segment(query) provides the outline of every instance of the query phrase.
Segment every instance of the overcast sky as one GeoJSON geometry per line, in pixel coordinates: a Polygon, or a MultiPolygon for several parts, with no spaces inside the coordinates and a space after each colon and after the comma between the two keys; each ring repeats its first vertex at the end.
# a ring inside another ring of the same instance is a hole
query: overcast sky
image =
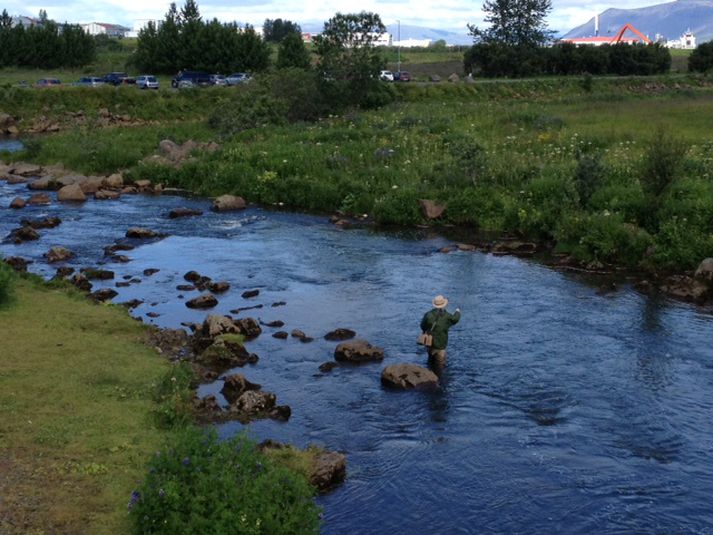
{"type": "MultiPolygon", "coordinates": [[[[220,20],[246,22],[259,27],[266,18],[285,18],[302,24],[323,22],[338,12],[373,11],[379,14],[385,24],[391,24],[398,20],[402,23],[466,34],[466,23],[482,24],[482,1],[441,0],[363,0],[357,3],[340,0],[197,0],[204,19],[216,17],[220,20]]],[[[36,15],[40,9],[46,9],[50,18],[55,20],[81,23],[95,21],[121,24],[132,28],[139,19],[161,19],[169,6],[169,0],[43,0],[37,3],[24,0],[4,0],[1,4],[12,14],[36,15]]],[[[662,2],[662,0],[621,0],[607,3],[589,2],[582,0],[553,0],[553,10],[549,19],[550,28],[559,32],[564,32],[587,21],[597,12],[601,12],[611,7],[624,8],[642,7],[662,2]]],[[[182,6],[183,0],[178,0],[177,4],[182,6]]]]}

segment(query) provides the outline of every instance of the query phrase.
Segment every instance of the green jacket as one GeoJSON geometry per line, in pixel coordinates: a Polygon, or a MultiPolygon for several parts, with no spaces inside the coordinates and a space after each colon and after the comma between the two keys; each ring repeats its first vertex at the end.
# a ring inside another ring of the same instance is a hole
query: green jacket
{"type": "Polygon", "coordinates": [[[443,309],[437,309],[435,308],[424,315],[420,325],[422,332],[427,332],[431,333],[433,337],[432,348],[438,350],[446,349],[448,342],[448,330],[460,320],[460,312],[457,311],[452,314],[443,309]]]}

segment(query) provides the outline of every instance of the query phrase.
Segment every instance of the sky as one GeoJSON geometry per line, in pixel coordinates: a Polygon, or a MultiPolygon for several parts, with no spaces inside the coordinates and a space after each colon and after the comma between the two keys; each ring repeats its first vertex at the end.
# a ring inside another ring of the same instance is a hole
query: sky
{"type": "MultiPolygon", "coordinates": [[[[398,20],[404,25],[412,25],[467,34],[466,24],[470,23],[483,26],[482,0],[362,0],[358,3],[341,0],[197,0],[203,18],[216,18],[223,21],[236,21],[260,27],[265,19],[284,18],[304,25],[310,23],[322,23],[338,12],[346,13],[364,10],[378,13],[385,24],[394,24],[398,20]]],[[[102,22],[121,24],[134,29],[136,21],[144,19],[161,19],[169,7],[169,0],[43,0],[37,3],[20,0],[5,0],[1,5],[12,15],[18,14],[36,16],[44,8],[51,19],[73,23],[102,22]]],[[[583,0],[552,0],[553,9],[548,20],[549,28],[563,34],[570,29],[586,22],[596,13],[614,7],[624,9],[641,7],[661,3],[666,0],[620,0],[616,2],[591,2],[583,0]]],[[[176,0],[179,7],[184,0],[176,0]]]]}

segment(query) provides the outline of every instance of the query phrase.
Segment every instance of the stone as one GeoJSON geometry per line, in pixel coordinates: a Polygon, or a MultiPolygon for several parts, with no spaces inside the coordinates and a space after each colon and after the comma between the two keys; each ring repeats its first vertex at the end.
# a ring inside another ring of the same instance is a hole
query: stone
{"type": "Polygon", "coordinates": [[[147,276],[151,276],[154,274],[159,272],[160,270],[161,269],[153,268],[148,268],[143,270],[143,275],[149,277],[147,276]]]}
{"type": "Polygon", "coordinates": [[[128,309],[132,309],[137,307],[142,304],[143,304],[143,301],[138,299],[134,299],[120,304],[128,309]]]}
{"type": "Polygon", "coordinates": [[[335,350],[334,357],[336,361],[341,362],[360,363],[374,361],[381,361],[384,357],[384,349],[373,346],[365,340],[353,340],[355,341],[345,342],[338,345],[335,350]]]}
{"type": "Polygon", "coordinates": [[[103,187],[103,177],[91,176],[93,177],[85,177],[84,180],[77,182],[81,189],[85,194],[94,194],[98,191],[103,187]]]}
{"type": "Polygon", "coordinates": [[[22,243],[26,241],[34,241],[40,239],[40,234],[36,230],[31,227],[27,226],[22,226],[14,230],[10,233],[9,237],[14,243],[18,244],[22,243]]]}
{"type": "Polygon", "coordinates": [[[253,390],[260,390],[261,385],[249,382],[242,374],[234,374],[225,378],[224,384],[221,392],[227,401],[232,404],[237,402],[238,398],[245,392],[253,390]]]}
{"type": "Polygon", "coordinates": [[[127,263],[131,261],[132,260],[128,257],[124,255],[111,255],[109,259],[113,262],[120,263],[127,263]]]}
{"type": "Polygon", "coordinates": [[[50,185],[55,189],[60,189],[65,186],[77,184],[81,187],[81,183],[86,180],[86,177],[83,175],[70,174],[55,178],[50,185]]]}
{"type": "Polygon", "coordinates": [[[21,176],[25,177],[38,176],[41,174],[42,170],[41,166],[27,163],[20,162],[12,166],[12,174],[21,176]]]}
{"type": "Polygon", "coordinates": [[[198,209],[194,209],[183,207],[175,208],[170,211],[168,217],[172,219],[184,217],[199,216],[203,214],[203,211],[198,209]]]}
{"type": "MultiPolygon", "coordinates": [[[[492,249],[492,254],[496,256],[512,255],[519,256],[526,256],[528,257],[534,255],[537,250],[537,244],[530,242],[524,242],[516,240],[507,240],[495,244],[492,249]]],[[[593,265],[590,269],[594,270],[603,269],[603,265],[593,265]]]]}
{"type": "Polygon", "coordinates": [[[218,281],[214,282],[208,282],[206,286],[207,286],[208,290],[214,293],[224,293],[230,289],[230,283],[223,281],[218,281]]]}
{"type": "Polygon", "coordinates": [[[267,415],[272,419],[283,421],[288,421],[291,416],[292,411],[290,407],[286,405],[280,405],[273,408],[267,415]]]}
{"type": "Polygon", "coordinates": [[[247,307],[242,307],[230,310],[231,314],[239,314],[245,311],[250,310],[263,308],[264,304],[260,304],[256,305],[247,307]]]}
{"type": "Polygon", "coordinates": [[[214,307],[218,304],[218,300],[214,296],[210,294],[203,294],[199,296],[190,300],[185,303],[186,307],[194,309],[205,309],[214,307]]]}
{"type": "Polygon", "coordinates": [[[201,279],[201,275],[198,272],[194,271],[190,271],[183,275],[184,280],[195,283],[201,279]]]}
{"type": "Polygon", "coordinates": [[[169,139],[165,139],[160,141],[158,147],[160,152],[173,160],[181,151],[181,147],[173,141],[169,139]]]}
{"type": "Polygon", "coordinates": [[[428,369],[413,364],[403,363],[399,363],[388,366],[382,371],[381,378],[381,382],[386,386],[401,389],[428,389],[437,387],[439,383],[438,378],[435,373],[428,369]]]}
{"type": "Polygon", "coordinates": [[[103,179],[103,187],[113,189],[117,189],[122,188],[123,184],[123,176],[119,173],[115,173],[103,179]]]}
{"type": "Polygon", "coordinates": [[[346,477],[346,456],[337,452],[324,451],[315,455],[309,479],[310,483],[321,493],[325,493],[342,483],[346,477]]]}
{"type": "Polygon", "coordinates": [[[274,333],[273,333],[272,337],[276,338],[277,339],[287,339],[289,335],[286,331],[278,331],[274,333]]]}
{"type": "Polygon", "coordinates": [[[259,336],[262,332],[261,328],[257,320],[250,318],[242,318],[244,319],[234,320],[234,323],[238,329],[238,333],[244,336],[249,339],[259,336]]]}
{"type": "Polygon", "coordinates": [[[232,319],[226,316],[220,315],[208,315],[202,324],[200,333],[202,336],[206,336],[213,339],[223,334],[239,334],[239,330],[232,319]]]}
{"type": "Polygon", "coordinates": [[[132,186],[125,186],[121,188],[121,193],[124,194],[136,194],[138,193],[138,189],[132,186]]]}
{"type": "Polygon", "coordinates": [[[11,185],[15,185],[25,183],[29,182],[29,178],[17,175],[12,174],[8,174],[5,178],[6,182],[11,185]]]}
{"type": "Polygon", "coordinates": [[[268,323],[262,322],[263,326],[264,325],[268,327],[277,328],[282,327],[284,326],[284,322],[280,320],[274,320],[276,321],[266,322],[268,323]]]}
{"type": "Polygon", "coordinates": [[[435,201],[427,199],[420,199],[419,204],[423,215],[426,219],[431,220],[439,218],[445,210],[446,206],[435,201]]]}
{"type": "Polygon", "coordinates": [[[260,291],[256,289],[255,290],[251,290],[243,292],[241,296],[246,299],[255,297],[259,295],[260,291]]]}
{"type": "Polygon", "coordinates": [[[90,294],[89,297],[97,301],[103,302],[112,299],[118,295],[117,291],[111,288],[102,288],[90,294]]]}
{"type": "Polygon", "coordinates": [[[476,246],[472,244],[462,243],[458,243],[454,246],[460,251],[471,252],[476,250],[477,248],[476,246]]]}
{"type": "Polygon", "coordinates": [[[326,334],[324,337],[325,340],[334,341],[342,341],[351,339],[356,336],[356,332],[352,330],[343,328],[338,328],[326,334]]]}
{"type": "Polygon", "coordinates": [[[27,271],[27,265],[33,261],[28,260],[18,257],[12,256],[14,257],[8,257],[4,258],[4,262],[8,265],[15,271],[19,273],[23,273],[27,271]]]}
{"type": "Polygon", "coordinates": [[[21,225],[31,227],[35,229],[52,228],[59,226],[62,222],[61,218],[54,216],[42,218],[34,219],[29,219],[25,218],[21,220],[21,225]]]}
{"type": "Polygon", "coordinates": [[[705,258],[699,265],[696,270],[694,275],[695,279],[709,284],[713,284],[713,258],[705,258]]]}
{"type": "Polygon", "coordinates": [[[71,267],[67,266],[63,266],[56,269],[55,277],[54,278],[62,279],[67,277],[71,275],[75,272],[75,269],[71,267]]]}
{"type": "Polygon", "coordinates": [[[676,275],[668,278],[660,287],[661,291],[675,298],[696,303],[703,303],[711,297],[712,291],[708,283],[695,278],[683,275],[676,275]]]}
{"type": "Polygon", "coordinates": [[[186,284],[176,285],[176,289],[180,291],[195,291],[196,287],[192,285],[186,284]]]}
{"type": "Polygon", "coordinates": [[[238,210],[245,209],[246,207],[246,201],[241,197],[230,195],[223,195],[214,199],[211,210],[219,212],[238,210]]]}
{"type": "Polygon", "coordinates": [[[275,394],[258,390],[248,390],[238,397],[234,405],[234,409],[246,415],[254,416],[271,411],[275,406],[276,398],[275,394]]]}
{"type": "Polygon", "coordinates": [[[104,189],[100,189],[94,193],[94,198],[97,200],[116,200],[120,198],[121,194],[119,191],[116,191],[104,189]]]}
{"type": "Polygon", "coordinates": [[[448,81],[452,83],[456,83],[460,81],[460,77],[458,74],[454,73],[452,73],[452,74],[448,76],[448,81]]]}
{"type": "Polygon", "coordinates": [[[138,227],[132,227],[127,230],[126,235],[127,238],[148,239],[159,237],[159,233],[149,229],[138,227]]]}
{"type": "Polygon", "coordinates": [[[206,414],[217,413],[223,412],[215,396],[213,395],[209,395],[200,399],[196,398],[194,401],[194,409],[200,413],[206,414]]]}
{"type": "Polygon", "coordinates": [[[116,243],[111,245],[104,248],[104,254],[108,256],[113,254],[119,251],[127,251],[132,250],[136,247],[130,244],[124,243],[116,243]]]}
{"type": "Polygon", "coordinates": [[[305,338],[307,335],[302,331],[298,329],[293,329],[291,333],[291,336],[295,338],[305,338]]]}
{"type": "Polygon", "coordinates": [[[441,77],[439,75],[433,74],[429,76],[429,80],[432,82],[437,83],[441,81],[441,77]]]}
{"type": "Polygon", "coordinates": [[[314,339],[313,337],[303,336],[305,337],[300,337],[299,340],[302,343],[309,343],[314,341],[314,339]]]}
{"type": "Polygon", "coordinates": [[[44,176],[32,181],[27,184],[27,188],[31,190],[48,190],[53,189],[52,186],[53,178],[50,176],[44,176]]]}
{"type": "Polygon", "coordinates": [[[278,307],[285,306],[287,303],[283,301],[279,301],[271,304],[271,307],[275,308],[278,307]]]}
{"type": "Polygon", "coordinates": [[[110,280],[114,279],[115,275],[114,271],[92,268],[83,268],[79,271],[84,274],[87,279],[92,280],[110,280]]]}
{"type": "Polygon", "coordinates": [[[140,190],[145,190],[151,187],[151,181],[146,179],[141,179],[134,182],[134,186],[140,190]]]}
{"type": "Polygon", "coordinates": [[[51,201],[49,196],[44,193],[38,193],[30,196],[30,197],[27,201],[27,205],[49,205],[51,201]]]}
{"type": "Polygon", "coordinates": [[[82,202],[86,201],[86,196],[81,187],[77,184],[71,184],[61,188],[57,194],[57,200],[64,202],[82,202]]]}
{"type": "Polygon", "coordinates": [[[320,372],[327,373],[331,372],[334,368],[338,367],[340,365],[336,362],[330,361],[322,364],[318,368],[320,372]]]}
{"type": "MultiPolygon", "coordinates": [[[[241,367],[249,363],[254,363],[258,361],[257,355],[251,354],[247,351],[239,338],[234,335],[220,335],[207,347],[200,352],[199,361],[211,368],[218,370],[225,370],[237,367],[241,367]]],[[[198,329],[193,338],[193,345],[194,349],[200,350],[204,341],[211,339],[201,336],[198,329]]]]}
{"type": "Polygon", "coordinates": [[[131,283],[127,281],[120,281],[115,283],[115,287],[120,288],[130,287],[131,283]]]}
{"type": "Polygon", "coordinates": [[[86,292],[90,292],[92,288],[92,284],[89,281],[83,274],[79,273],[75,273],[70,279],[71,283],[80,290],[86,292]]]}

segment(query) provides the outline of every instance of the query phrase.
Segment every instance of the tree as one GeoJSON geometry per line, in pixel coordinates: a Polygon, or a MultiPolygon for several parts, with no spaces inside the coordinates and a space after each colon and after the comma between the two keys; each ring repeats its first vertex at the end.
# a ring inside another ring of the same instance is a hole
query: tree
{"type": "Polygon", "coordinates": [[[281,41],[279,46],[276,66],[281,69],[293,67],[305,69],[309,68],[311,63],[310,58],[310,54],[305,46],[300,34],[293,32],[286,35],[281,41]]]}
{"type": "Polygon", "coordinates": [[[545,19],[552,9],[551,0],[485,0],[482,10],[486,13],[485,22],[491,25],[485,30],[472,25],[468,24],[469,32],[476,42],[497,43],[515,46],[537,47],[545,45],[552,37],[552,32],[547,29],[545,19]]]}
{"type": "Polygon", "coordinates": [[[342,105],[368,106],[376,104],[371,98],[381,92],[381,85],[378,80],[379,71],[385,66],[385,59],[373,44],[386,30],[378,14],[370,12],[362,12],[357,14],[344,14],[338,13],[324,24],[323,32],[314,39],[315,49],[319,57],[319,68],[324,73],[325,93],[337,106],[340,100],[342,105]]]}
{"type": "Polygon", "coordinates": [[[8,29],[12,28],[12,18],[8,13],[6,9],[3,9],[2,13],[0,16],[0,30],[4,29],[8,29]]]}
{"type": "Polygon", "coordinates": [[[706,72],[713,69],[713,41],[708,42],[700,45],[694,50],[691,53],[688,60],[688,67],[690,71],[697,72],[706,72]]]}
{"type": "Polygon", "coordinates": [[[263,26],[263,39],[267,42],[279,43],[288,35],[293,33],[297,34],[301,34],[301,28],[298,24],[291,21],[279,18],[274,20],[270,19],[265,19],[263,26]]]}
{"type": "Polygon", "coordinates": [[[39,24],[42,25],[46,24],[49,20],[48,18],[47,11],[43,9],[40,9],[39,14],[39,24]]]}

